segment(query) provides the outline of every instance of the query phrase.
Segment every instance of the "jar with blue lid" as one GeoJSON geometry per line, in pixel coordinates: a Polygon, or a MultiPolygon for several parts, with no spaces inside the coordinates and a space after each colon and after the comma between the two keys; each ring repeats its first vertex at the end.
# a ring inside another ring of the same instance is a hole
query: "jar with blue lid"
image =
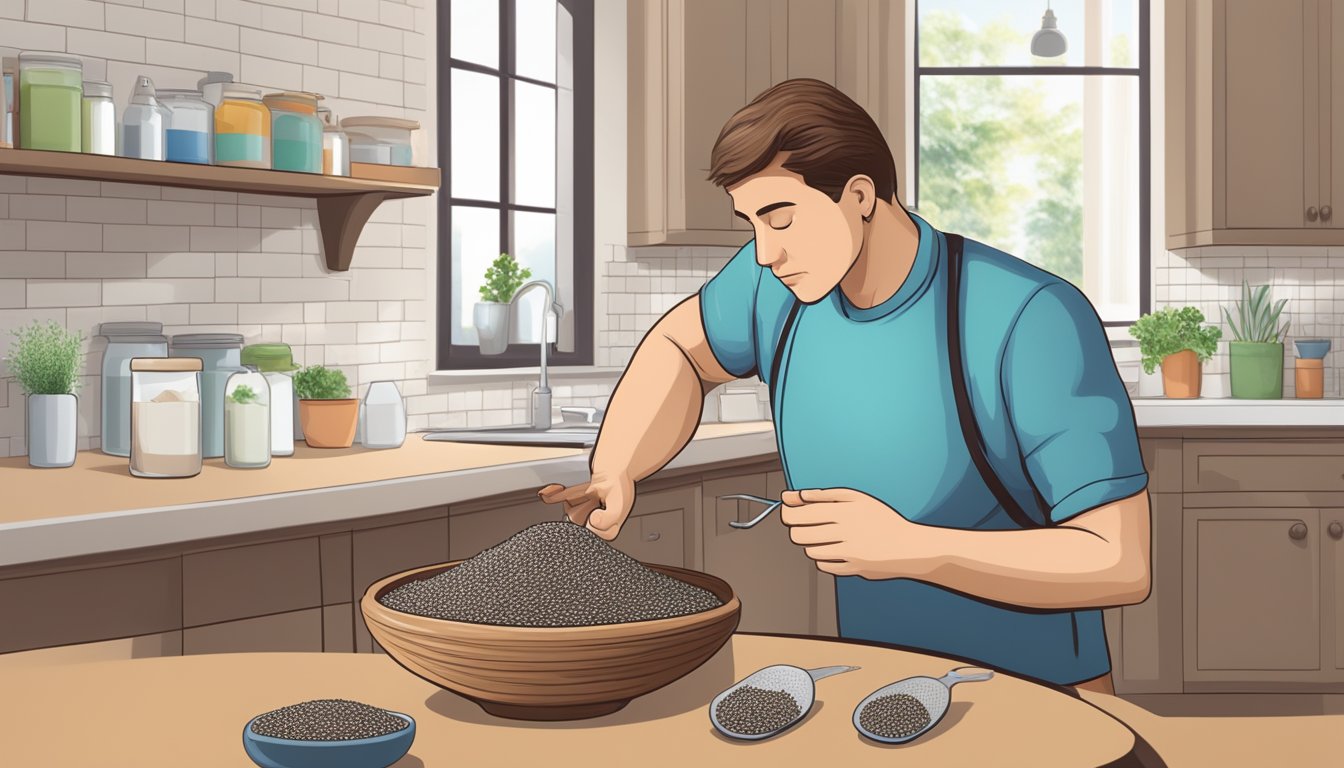
{"type": "Polygon", "coordinates": [[[171,339],[170,352],[172,357],[194,357],[202,360],[201,387],[201,442],[203,455],[208,458],[224,457],[224,407],[225,387],[230,376],[241,368],[241,351],[244,338],[238,334],[216,333],[175,334],[171,339]]]}
{"type": "Polygon", "coordinates": [[[101,371],[101,449],[106,454],[124,457],[129,456],[131,440],[131,374],[130,363],[133,358],[160,358],[168,356],[168,342],[162,331],[162,324],[157,322],[109,322],[100,324],[99,335],[107,339],[108,344],[103,356],[101,371]]]}

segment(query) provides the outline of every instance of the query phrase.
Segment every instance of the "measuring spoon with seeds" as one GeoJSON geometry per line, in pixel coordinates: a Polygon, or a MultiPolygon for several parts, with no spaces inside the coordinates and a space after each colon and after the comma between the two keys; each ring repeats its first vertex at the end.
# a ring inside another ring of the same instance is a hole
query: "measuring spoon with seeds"
{"type": "Polygon", "coordinates": [[[914,676],[884,686],[865,697],[853,711],[853,724],[860,734],[875,741],[890,744],[906,743],[919,737],[939,723],[948,710],[952,687],[959,683],[991,680],[994,673],[977,667],[960,667],[952,670],[942,677],[914,676]],[[980,671],[964,674],[959,671],[973,669],[980,671]]]}
{"type": "Polygon", "coordinates": [[[709,717],[716,730],[731,738],[747,740],[762,740],[781,733],[806,717],[815,702],[815,682],[830,676],[860,669],[856,666],[835,666],[807,669],[791,665],[773,665],[757,671],[717,695],[709,705],[709,717]]]}

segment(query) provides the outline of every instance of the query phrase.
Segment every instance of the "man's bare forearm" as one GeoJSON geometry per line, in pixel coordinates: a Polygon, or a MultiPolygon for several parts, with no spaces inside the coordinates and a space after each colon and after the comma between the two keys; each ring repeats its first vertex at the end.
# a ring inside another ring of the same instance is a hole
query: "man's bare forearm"
{"type": "Polygon", "coordinates": [[[1149,582],[1148,496],[1144,492],[1079,516],[1080,524],[1088,516],[1108,518],[1101,530],[1071,525],[1073,521],[1057,527],[1032,530],[992,531],[930,527],[926,532],[929,551],[939,553],[929,558],[927,581],[977,597],[1025,607],[1052,610],[1119,605],[1141,601],[1147,593],[1149,582]]]}
{"type": "Polygon", "coordinates": [[[611,397],[590,462],[590,470],[595,474],[626,474],[636,482],[654,473],[679,453],[690,440],[698,426],[704,403],[704,385],[693,363],[680,347],[655,327],[640,344],[611,397]]]}

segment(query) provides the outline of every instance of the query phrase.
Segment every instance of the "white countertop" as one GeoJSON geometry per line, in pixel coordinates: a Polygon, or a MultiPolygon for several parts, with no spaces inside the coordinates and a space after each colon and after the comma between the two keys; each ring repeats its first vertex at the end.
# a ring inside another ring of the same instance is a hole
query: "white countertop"
{"type": "Polygon", "coordinates": [[[1132,399],[1137,427],[1143,428],[1168,427],[1213,427],[1236,426],[1274,427],[1344,427],[1344,398],[1259,400],[1224,398],[1172,399],[1157,397],[1132,399]]]}

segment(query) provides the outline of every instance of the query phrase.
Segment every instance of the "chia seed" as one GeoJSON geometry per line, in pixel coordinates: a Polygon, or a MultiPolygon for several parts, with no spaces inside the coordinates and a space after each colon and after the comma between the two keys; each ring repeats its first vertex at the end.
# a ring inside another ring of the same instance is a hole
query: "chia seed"
{"type": "Polygon", "coordinates": [[[380,603],[394,610],[432,618],[489,625],[535,627],[570,627],[626,623],[674,617],[706,611],[723,604],[709,591],[649,569],[583,527],[566,521],[538,523],[448,570],[431,577],[403,584],[379,598],[380,603]]]}
{"type": "Polygon", "coordinates": [[[790,724],[801,715],[801,710],[793,696],[783,691],[769,690],[747,685],[737,688],[722,699],[715,709],[715,717],[720,725],[731,732],[744,735],[759,735],[778,730],[790,724]]]}
{"type": "Polygon", "coordinates": [[[908,694],[900,693],[877,698],[868,703],[860,713],[860,724],[871,733],[888,739],[902,739],[917,733],[929,725],[931,717],[928,711],[918,699],[908,694]]]}
{"type": "Polygon", "coordinates": [[[251,731],[258,735],[290,740],[341,741],[370,738],[390,734],[409,727],[409,722],[382,709],[351,700],[337,699],[320,699],[287,706],[266,713],[256,718],[251,725],[251,731]]]}

